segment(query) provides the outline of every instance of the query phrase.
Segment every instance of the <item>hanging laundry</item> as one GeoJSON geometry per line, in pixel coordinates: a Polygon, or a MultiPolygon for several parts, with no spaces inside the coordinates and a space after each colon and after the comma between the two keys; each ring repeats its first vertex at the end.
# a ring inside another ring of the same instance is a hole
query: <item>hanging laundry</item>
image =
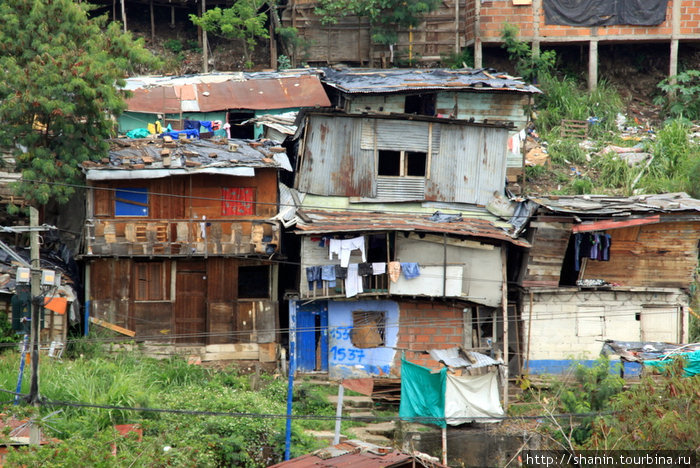
{"type": "Polygon", "coordinates": [[[384,262],[374,262],[370,265],[372,265],[372,271],[373,275],[378,275],[387,273],[386,272],[386,263],[384,262]]]}
{"type": "Polygon", "coordinates": [[[341,240],[337,239],[330,239],[329,242],[329,260],[332,260],[334,254],[339,258],[340,258],[341,248],[341,240]]]}
{"type": "Polygon", "coordinates": [[[398,262],[389,262],[388,265],[388,270],[389,276],[392,282],[396,283],[398,281],[400,274],[401,268],[401,264],[398,262]]]}
{"type": "Polygon", "coordinates": [[[231,139],[231,134],[230,130],[231,126],[227,121],[223,126],[224,129],[226,133],[227,138],[231,139]]]}
{"type": "Polygon", "coordinates": [[[316,288],[322,287],[321,270],[321,266],[311,266],[306,268],[306,273],[309,291],[313,291],[316,288]]]}
{"type": "Polygon", "coordinates": [[[208,132],[212,132],[213,131],[212,126],[212,122],[210,121],[198,121],[202,128],[203,126],[208,132]]]}
{"type": "Polygon", "coordinates": [[[609,234],[603,234],[603,243],[602,258],[601,260],[605,261],[609,261],[611,244],[612,244],[611,235],[609,234]]]}
{"type": "Polygon", "coordinates": [[[401,269],[405,278],[408,279],[412,279],[420,276],[419,264],[414,262],[400,262],[401,269]]]}
{"type": "Polygon", "coordinates": [[[600,235],[598,234],[591,234],[590,237],[591,246],[589,255],[587,256],[591,259],[598,259],[599,254],[600,250],[600,235]]]}
{"type": "Polygon", "coordinates": [[[368,276],[372,274],[372,264],[370,263],[360,263],[358,266],[358,274],[361,276],[368,276]]]}
{"type": "Polygon", "coordinates": [[[347,278],[345,279],[346,297],[352,297],[358,294],[363,292],[362,283],[362,278],[358,274],[358,264],[349,264],[347,268],[347,278]]]}
{"type": "Polygon", "coordinates": [[[345,267],[341,267],[340,265],[334,265],[335,269],[335,275],[337,279],[343,279],[347,278],[347,270],[349,270],[345,267]]]}
{"type": "Polygon", "coordinates": [[[321,268],[321,280],[328,281],[328,285],[331,289],[336,287],[336,276],[335,265],[322,265],[321,268]]]}
{"type": "Polygon", "coordinates": [[[184,120],[183,123],[183,128],[187,130],[188,129],[194,129],[198,131],[199,131],[200,127],[200,121],[196,120],[184,120]]]}
{"type": "Polygon", "coordinates": [[[360,250],[362,257],[362,261],[366,263],[365,244],[365,240],[364,236],[354,238],[350,239],[341,240],[340,261],[341,266],[346,267],[348,266],[350,257],[352,251],[356,250],[360,250]]]}

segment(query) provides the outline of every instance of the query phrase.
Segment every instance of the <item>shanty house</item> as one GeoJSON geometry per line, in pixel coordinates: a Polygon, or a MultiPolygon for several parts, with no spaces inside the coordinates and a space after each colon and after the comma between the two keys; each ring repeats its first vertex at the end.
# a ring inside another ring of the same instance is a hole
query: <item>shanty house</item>
{"type": "MultiPolygon", "coordinates": [[[[508,252],[529,247],[527,242],[510,236],[511,226],[485,209],[498,204],[505,185],[507,154],[506,144],[513,122],[493,122],[474,111],[474,121],[468,120],[470,100],[458,92],[460,86],[469,87],[484,77],[477,72],[471,75],[401,70],[396,78],[389,69],[384,89],[376,84],[383,79],[379,72],[327,72],[324,79],[337,110],[305,112],[296,134],[301,138],[292,197],[297,205],[296,218],[286,220],[300,237],[300,278],[297,289],[288,293],[292,351],[300,371],[328,371],[331,378],[398,375],[402,351],[411,361],[434,366],[438,364],[427,356],[428,349],[460,347],[494,353],[508,334],[502,318],[507,315],[508,252]],[[441,106],[448,95],[452,100],[450,109],[441,106]],[[427,86],[424,81],[443,80],[427,86]]],[[[520,81],[493,77],[494,101],[512,93],[514,102],[536,90],[520,81]]],[[[486,90],[480,100],[489,101],[486,90]]]]}
{"type": "Polygon", "coordinates": [[[86,243],[82,258],[86,265],[86,304],[92,321],[140,340],[189,347],[191,354],[200,353],[204,358],[276,360],[277,340],[276,257],[280,251],[280,226],[276,220],[278,197],[278,171],[292,170],[284,150],[273,142],[230,139],[170,141],[166,139],[114,140],[108,157],[99,162],[87,162],[83,165],[89,187],[87,199],[86,243]]]}
{"type": "Polygon", "coordinates": [[[316,73],[310,70],[294,70],[281,72],[229,73],[216,73],[177,77],[161,77],[149,76],[128,78],[126,87],[133,95],[126,101],[127,109],[119,119],[119,132],[124,133],[139,128],[144,128],[158,120],[165,129],[169,125],[174,129],[184,129],[188,127],[211,132],[209,122],[222,122],[218,133],[223,133],[227,128],[229,137],[256,139],[262,137],[263,126],[244,123],[256,117],[280,114],[306,107],[328,107],[328,99],[316,73]],[[191,124],[205,121],[203,126],[191,124]]]}
{"type": "MultiPolygon", "coordinates": [[[[523,258],[521,274],[518,280],[522,293],[522,334],[526,357],[525,370],[531,373],[559,373],[567,369],[572,362],[592,360],[600,354],[604,341],[686,343],[688,338],[688,310],[691,283],[696,280],[700,243],[700,202],[683,193],[654,195],[644,195],[627,198],[590,195],[535,198],[536,216],[530,221],[528,239],[533,245],[523,258]]],[[[627,371],[636,372],[639,366],[625,365],[627,371]]]]}

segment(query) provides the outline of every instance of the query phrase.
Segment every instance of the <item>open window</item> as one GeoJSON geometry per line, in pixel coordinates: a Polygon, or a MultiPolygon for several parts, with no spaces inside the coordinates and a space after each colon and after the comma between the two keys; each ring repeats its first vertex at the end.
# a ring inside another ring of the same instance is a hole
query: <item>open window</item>
{"type": "Polygon", "coordinates": [[[430,116],[435,116],[436,112],[436,93],[430,94],[423,94],[407,95],[405,98],[405,113],[412,114],[430,116]]]}
{"type": "Polygon", "coordinates": [[[378,150],[378,162],[377,171],[379,176],[412,177],[426,177],[426,169],[427,153],[423,152],[411,151],[378,150]]]}
{"type": "Polygon", "coordinates": [[[373,348],[380,347],[385,345],[386,329],[386,312],[382,311],[352,311],[353,321],[353,328],[351,332],[351,343],[357,348],[373,348]]]}
{"type": "Polygon", "coordinates": [[[261,299],[270,297],[270,267],[267,265],[255,265],[251,266],[239,266],[238,271],[238,298],[250,298],[261,299]]]}
{"type": "Polygon", "coordinates": [[[115,216],[134,217],[149,217],[148,188],[126,188],[124,189],[117,189],[115,195],[115,216]]]}

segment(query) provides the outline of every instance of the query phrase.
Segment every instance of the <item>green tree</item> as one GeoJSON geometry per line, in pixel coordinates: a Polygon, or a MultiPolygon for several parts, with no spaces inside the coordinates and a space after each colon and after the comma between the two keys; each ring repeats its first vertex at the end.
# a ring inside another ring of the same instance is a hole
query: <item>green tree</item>
{"type": "Polygon", "coordinates": [[[255,0],[239,0],[230,8],[226,9],[216,8],[207,11],[200,17],[191,13],[190,19],[193,23],[208,32],[226,39],[236,39],[241,42],[247,67],[252,67],[252,62],[250,58],[250,50],[255,47],[258,38],[270,38],[264,23],[267,21],[267,11],[259,12],[264,7],[269,5],[267,1],[255,0]]]}
{"type": "Polygon", "coordinates": [[[439,0],[320,0],[319,5],[314,12],[321,17],[322,24],[336,24],[341,17],[352,15],[368,18],[370,25],[373,42],[388,45],[397,43],[398,30],[418,26],[423,19],[424,15],[436,9],[439,4],[439,0]]]}
{"type": "Polygon", "coordinates": [[[528,43],[518,39],[519,29],[514,25],[506,23],[501,30],[502,47],[506,49],[510,58],[513,62],[516,70],[526,81],[535,82],[549,76],[554,68],[556,61],[556,53],[553,51],[542,51],[536,55],[528,43]]]}
{"type": "Polygon", "coordinates": [[[80,165],[83,161],[104,157],[107,149],[105,139],[114,133],[113,117],[125,110],[125,92],[119,89],[127,73],[142,65],[155,65],[156,61],[140,42],[121,32],[118,24],[105,25],[104,19],[89,20],[85,5],[69,0],[4,0],[0,5],[0,123],[0,146],[14,154],[22,179],[15,187],[17,193],[35,205],[46,204],[51,198],[64,203],[74,191],[70,184],[80,182],[80,165]]]}

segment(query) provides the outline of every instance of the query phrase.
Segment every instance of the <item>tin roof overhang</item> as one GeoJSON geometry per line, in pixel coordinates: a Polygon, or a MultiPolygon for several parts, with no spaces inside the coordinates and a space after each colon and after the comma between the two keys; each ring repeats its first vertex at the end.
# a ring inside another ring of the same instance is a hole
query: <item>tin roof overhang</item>
{"type": "Polygon", "coordinates": [[[489,219],[471,218],[462,218],[457,221],[436,222],[430,220],[428,215],[392,214],[376,212],[359,212],[312,210],[304,209],[299,211],[310,221],[299,221],[296,225],[296,233],[301,235],[308,234],[321,234],[347,232],[374,231],[412,231],[438,233],[488,239],[510,243],[528,249],[530,245],[526,240],[509,236],[506,232],[489,219]]]}
{"type": "Polygon", "coordinates": [[[298,76],[263,79],[251,79],[243,81],[204,82],[174,85],[163,85],[132,90],[132,96],[126,100],[128,111],[156,114],[197,111],[202,112],[224,111],[233,109],[260,110],[308,107],[329,107],[330,102],[317,76],[313,75],[298,76]]]}

